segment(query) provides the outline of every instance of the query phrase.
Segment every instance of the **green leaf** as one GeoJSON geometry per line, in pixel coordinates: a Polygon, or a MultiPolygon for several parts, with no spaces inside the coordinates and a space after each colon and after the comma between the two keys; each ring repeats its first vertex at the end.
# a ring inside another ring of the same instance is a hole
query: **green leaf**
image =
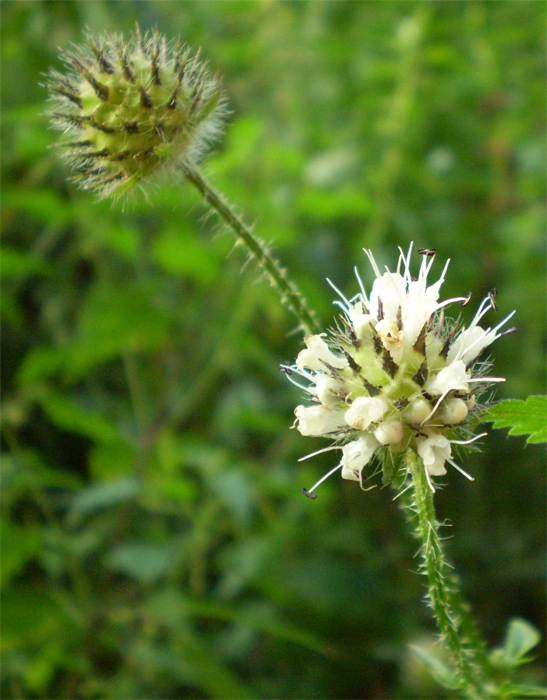
{"type": "Polygon", "coordinates": [[[547,697],[547,688],[543,686],[538,686],[530,684],[516,684],[509,687],[501,692],[501,697],[508,698],[538,697],[547,697]]]}
{"type": "Polygon", "coordinates": [[[171,544],[151,543],[135,541],[122,544],[111,551],[107,558],[107,566],[111,569],[122,573],[142,583],[151,583],[161,578],[171,571],[177,564],[175,547],[171,544]]]}
{"type": "Polygon", "coordinates": [[[503,649],[509,659],[519,661],[524,655],[538,644],[541,639],[541,635],[535,627],[525,620],[521,618],[514,618],[509,622],[503,649]]]}
{"type": "Polygon", "coordinates": [[[0,531],[2,544],[1,553],[0,582],[2,586],[23,570],[23,569],[34,557],[40,550],[42,545],[41,534],[36,528],[26,528],[18,527],[3,518],[0,522],[0,531]]]}
{"type": "Polygon", "coordinates": [[[414,652],[428,668],[431,674],[441,686],[450,689],[456,689],[460,687],[460,685],[451,669],[446,665],[444,661],[419,647],[411,644],[411,648],[414,652]]]}
{"type": "Polygon", "coordinates": [[[69,514],[69,520],[72,525],[76,525],[85,517],[89,514],[106,508],[110,508],[121,504],[135,500],[142,492],[142,485],[137,479],[130,477],[104,483],[94,484],[83,489],[76,495],[72,502],[69,514]]]}
{"type": "Polygon", "coordinates": [[[494,649],[490,655],[490,660],[495,667],[506,670],[511,670],[518,666],[528,662],[530,659],[525,656],[528,652],[538,644],[541,639],[541,635],[535,627],[525,620],[521,618],[513,618],[508,624],[504,641],[503,646],[494,649]]]}
{"type": "Polygon", "coordinates": [[[509,435],[528,435],[527,442],[532,443],[547,442],[547,396],[529,396],[526,401],[520,400],[503,400],[490,409],[484,419],[485,422],[493,422],[493,428],[511,428],[509,435]]]}

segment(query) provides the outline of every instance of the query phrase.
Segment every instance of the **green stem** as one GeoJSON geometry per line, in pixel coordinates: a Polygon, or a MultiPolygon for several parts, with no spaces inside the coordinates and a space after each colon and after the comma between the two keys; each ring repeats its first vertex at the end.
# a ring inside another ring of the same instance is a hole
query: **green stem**
{"type": "Polygon", "coordinates": [[[469,613],[469,606],[462,600],[458,581],[444,555],[439,532],[440,526],[436,518],[432,491],[427,482],[424,465],[420,458],[412,451],[407,450],[406,463],[412,478],[412,488],[407,491],[403,500],[405,513],[422,545],[420,551],[422,558],[421,568],[428,580],[428,603],[432,609],[443,638],[451,654],[456,673],[456,679],[465,698],[479,698],[484,699],[492,696],[493,689],[488,682],[489,672],[485,646],[469,613]]]}
{"type": "Polygon", "coordinates": [[[315,313],[309,308],[304,298],[294,283],[288,279],[287,272],[271,254],[264,242],[259,239],[234,211],[230,204],[207,181],[194,164],[185,162],[183,169],[186,179],[198,189],[207,203],[233,231],[238,239],[244,246],[252,258],[256,259],[268,277],[273,287],[277,290],[282,302],[298,319],[306,335],[317,333],[321,330],[318,324],[315,313]]]}

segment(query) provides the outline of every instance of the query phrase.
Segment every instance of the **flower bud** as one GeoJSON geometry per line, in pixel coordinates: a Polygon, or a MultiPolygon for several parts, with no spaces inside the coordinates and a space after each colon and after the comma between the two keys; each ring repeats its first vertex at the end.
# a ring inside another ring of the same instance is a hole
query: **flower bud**
{"type": "Polygon", "coordinates": [[[404,419],[409,425],[418,426],[424,422],[432,412],[432,404],[424,398],[420,397],[410,402],[404,413],[404,419]]]}
{"type": "Polygon", "coordinates": [[[374,432],[374,436],[379,443],[383,445],[391,445],[400,443],[404,436],[404,429],[402,423],[397,420],[390,420],[380,423],[374,432]]]}
{"type": "Polygon", "coordinates": [[[89,36],[87,44],[73,47],[61,56],[67,67],[66,74],[50,69],[47,85],[53,107],[50,113],[54,127],[63,132],[62,144],[65,159],[69,161],[75,172],[74,180],[83,188],[95,191],[103,198],[120,195],[167,167],[195,160],[220,130],[221,119],[226,110],[220,82],[184,47],[167,43],[163,36],[155,31],[142,36],[138,28],[128,41],[121,36],[107,34],[99,38],[89,36]]]}
{"type": "Polygon", "coordinates": [[[443,425],[456,425],[463,422],[467,418],[468,412],[468,408],[465,401],[459,398],[452,398],[444,401],[439,408],[434,417],[435,420],[439,420],[443,425]]]}

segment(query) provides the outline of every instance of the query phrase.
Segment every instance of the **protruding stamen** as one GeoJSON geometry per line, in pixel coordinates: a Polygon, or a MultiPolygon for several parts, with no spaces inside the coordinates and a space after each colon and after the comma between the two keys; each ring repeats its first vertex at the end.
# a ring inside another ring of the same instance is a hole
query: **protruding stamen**
{"type": "Polygon", "coordinates": [[[464,476],[471,481],[474,481],[474,477],[473,477],[466,472],[460,467],[450,458],[447,457],[446,461],[447,461],[464,476]]]}
{"type": "Polygon", "coordinates": [[[314,492],[321,483],[328,479],[331,475],[343,467],[341,463],[333,468],[326,474],[308,491],[303,488],[303,492],[307,495],[312,498],[316,498],[318,496],[314,492]]]}

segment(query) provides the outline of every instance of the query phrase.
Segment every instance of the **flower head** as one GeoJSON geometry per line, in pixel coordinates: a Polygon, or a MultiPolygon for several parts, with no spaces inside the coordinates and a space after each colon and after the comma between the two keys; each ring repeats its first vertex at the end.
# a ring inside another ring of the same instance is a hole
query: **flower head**
{"type": "MultiPolygon", "coordinates": [[[[308,382],[304,388],[311,398],[311,405],[296,408],[296,426],[302,435],[328,437],[334,444],[307,457],[329,450],[342,450],[341,461],[327,476],[340,468],[343,478],[363,482],[363,469],[378,452],[389,464],[408,449],[415,450],[422,460],[430,488],[435,491],[431,477],[446,474],[445,464],[449,463],[471,479],[452,459],[452,444],[466,445],[483,436],[469,437],[471,418],[478,416],[477,394],[489,383],[502,382],[502,378],[484,376],[489,365],[476,362],[483,350],[495,340],[513,330],[499,331],[515,312],[493,328],[482,329],[478,324],[489,309],[497,310],[493,291],[484,299],[469,327],[445,320],[444,307],[453,303],[468,304],[469,296],[439,301],[440,290],[448,267],[447,261],[439,280],[427,285],[436,251],[422,249],[418,252],[423,256],[417,279],[410,274],[412,244],[406,256],[401,250],[396,272],[380,271],[371,252],[365,250],[376,276],[369,297],[356,271],[361,291],[349,301],[336,289],[343,315],[337,328],[329,333],[305,338],[307,348],[299,354],[294,366],[285,367],[292,381],[295,372],[308,382]]],[[[312,489],[307,495],[315,496],[312,489]]]]}
{"type": "Polygon", "coordinates": [[[181,44],[168,43],[162,35],[155,31],[142,35],[137,27],[135,33],[127,39],[120,35],[108,34],[98,37],[89,36],[86,45],[75,45],[60,56],[68,68],[65,73],[50,69],[47,85],[53,107],[50,112],[53,126],[63,133],[62,145],[64,154],[76,173],[74,179],[82,188],[96,191],[102,198],[120,195],[166,167],[197,158],[217,135],[226,109],[220,81],[211,75],[206,67],[181,44]]]}

